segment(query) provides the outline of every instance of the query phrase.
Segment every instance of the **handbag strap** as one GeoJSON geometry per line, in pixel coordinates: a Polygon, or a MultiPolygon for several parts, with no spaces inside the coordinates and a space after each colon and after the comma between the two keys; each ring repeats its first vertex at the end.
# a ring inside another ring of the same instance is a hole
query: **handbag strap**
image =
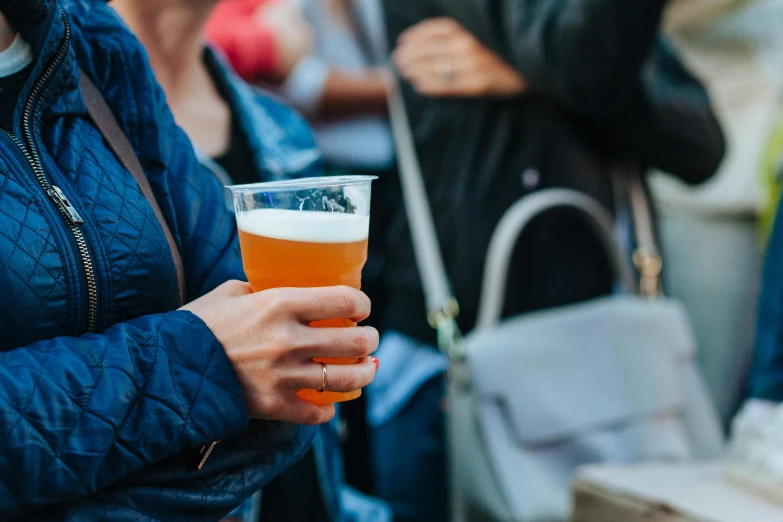
{"type": "MultiPolygon", "coordinates": [[[[468,396],[472,388],[463,341],[456,319],[459,313],[459,307],[450,285],[442,256],[411,129],[399,80],[398,78],[390,90],[388,98],[390,121],[394,137],[403,198],[414,248],[415,257],[424,291],[429,323],[437,331],[439,348],[450,360],[447,380],[450,397],[454,398],[454,393],[464,396],[468,396]]],[[[450,458],[449,465],[450,521],[455,522],[466,522],[467,516],[465,496],[457,481],[456,459],[450,458]]],[[[448,447],[457,447],[458,436],[453,429],[455,423],[448,421],[447,441],[448,447]]],[[[454,414],[450,413],[447,418],[453,419],[454,414]]]]}
{"type": "Polygon", "coordinates": [[[179,249],[170,228],[165,219],[142,166],[131,145],[125,133],[121,128],[103,96],[83,70],[80,73],[80,84],[85,104],[91,118],[109,147],[117,157],[122,165],[130,172],[150,205],[162,229],[169,247],[175,267],[178,285],[180,307],[185,304],[185,284],[184,267],[179,249]]]}
{"type": "Polygon", "coordinates": [[[390,92],[389,100],[390,120],[395,140],[403,198],[414,248],[415,257],[423,287],[430,325],[434,327],[456,318],[459,312],[459,307],[452,291],[441,252],[421,170],[401,89],[398,81],[396,88],[390,92]]]}
{"type": "Polygon", "coordinates": [[[639,286],[640,294],[645,297],[652,298],[660,297],[662,293],[661,275],[663,266],[663,261],[655,237],[652,214],[648,198],[642,181],[641,174],[637,171],[629,178],[631,205],[637,242],[637,248],[634,253],[633,259],[641,275],[639,286]]]}
{"type": "Polygon", "coordinates": [[[627,194],[629,198],[636,240],[636,248],[633,254],[633,260],[640,274],[639,292],[643,297],[656,298],[662,296],[662,288],[661,277],[663,262],[656,238],[653,216],[648,196],[644,186],[641,170],[634,161],[616,162],[612,175],[614,184],[620,189],[615,191],[620,194],[627,194]]]}
{"type": "Polygon", "coordinates": [[[584,216],[601,243],[615,274],[617,280],[627,291],[632,292],[634,285],[632,269],[621,252],[615,240],[612,216],[602,205],[592,198],[574,190],[566,189],[547,189],[524,197],[518,201],[504,214],[491,239],[486,260],[477,325],[479,329],[492,327],[500,321],[505,300],[510,262],[519,237],[529,223],[544,212],[558,208],[567,208],[577,210],[584,216]]]}

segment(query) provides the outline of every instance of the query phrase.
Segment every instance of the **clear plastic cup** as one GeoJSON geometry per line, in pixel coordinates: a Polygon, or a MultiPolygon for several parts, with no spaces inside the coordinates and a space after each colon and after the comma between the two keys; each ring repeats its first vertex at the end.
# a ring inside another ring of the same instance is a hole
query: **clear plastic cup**
{"type": "MultiPolygon", "coordinates": [[[[347,285],[360,290],[362,269],[367,259],[370,211],[371,184],[375,177],[365,176],[345,176],[339,177],[309,178],[229,187],[232,192],[238,227],[244,268],[249,282],[255,292],[276,288],[291,287],[308,288],[347,285]]],[[[361,390],[345,393],[301,390],[298,397],[316,404],[327,404],[352,400],[361,396],[361,390]]],[[[356,327],[355,323],[344,317],[310,323],[312,327],[356,327]]],[[[316,362],[340,365],[357,364],[358,359],[315,359],[316,362]]]]}

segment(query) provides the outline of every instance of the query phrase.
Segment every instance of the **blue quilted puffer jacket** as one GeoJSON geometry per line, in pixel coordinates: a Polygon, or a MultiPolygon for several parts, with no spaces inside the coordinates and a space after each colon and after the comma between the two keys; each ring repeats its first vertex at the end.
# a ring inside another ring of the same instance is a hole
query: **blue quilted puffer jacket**
{"type": "MultiPolygon", "coordinates": [[[[85,70],[106,98],[139,157],[184,258],[188,300],[195,299],[229,279],[243,277],[235,226],[218,180],[200,166],[185,134],[175,125],[140,45],[105,4],[96,0],[42,0],[43,13],[15,11],[4,0],[0,6],[34,49],[38,61],[16,109],[13,133],[0,134],[0,520],[103,520],[208,521],[220,519],[308,450],[314,432],[310,428],[270,422],[250,422],[233,371],[219,343],[203,323],[190,313],[179,312],[175,269],[162,230],[131,175],[123,169],[88,118],[78,83],[78,66],[85,70]],[[202,470],[196,470],[198,447],[222,439],[202,470]]],[[[292,151],[313,146],[303,123],[296,119],[280,123],[292,142],[277,141],[292,151]]],[[[304,161],[292,175],[306,175],[317,165],[304,161]]]]}

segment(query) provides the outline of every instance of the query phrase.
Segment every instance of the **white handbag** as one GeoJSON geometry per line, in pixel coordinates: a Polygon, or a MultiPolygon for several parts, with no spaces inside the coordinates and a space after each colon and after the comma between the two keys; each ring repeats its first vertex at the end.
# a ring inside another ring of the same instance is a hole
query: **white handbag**
{"type": "Polygon", "coordinates": [[[463,339],[455,321],[459,309],[452,294],[439,247],[403,100],[398,91],[390,103],[392,125],[396,139],[404,200],[431,324],[438,330],[439,346],[450,358],[447,420],[453,521],[560,522],[570,515],[570,484],[579,466],[590,463],[701,459],[720,455],[723,439],[719,421],[695,363],[695,342],[683,307],[659,294],[660,261],[652,230],[652,221],[640,177],[632,177],[630,193],[639,246],[634,258],[643,275],[638,296],[630,262],[620,253],[614,238],[611,215],[594,200],[578,192],[562,189],[544,190],[525,197],[509,209],[495,231],[488,251],[477,328],[463,339]],[[578,209],[591,224],[613,264],[618,282],[628,292],[552,310],[505,319],[500,318],[510,260],[518,236],[533,217],[556,206],[578,209]]]}

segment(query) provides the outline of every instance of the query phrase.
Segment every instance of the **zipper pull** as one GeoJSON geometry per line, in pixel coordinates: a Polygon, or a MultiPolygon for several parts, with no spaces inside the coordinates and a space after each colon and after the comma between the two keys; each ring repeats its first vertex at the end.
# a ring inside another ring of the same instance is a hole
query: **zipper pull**
{"type": "Polygon", "coordinates": [[[59,187],[53,185],[47,190],[47,194],[61,212],[63,212],[70,221],[71,225],[82,224],[83,220],[77,211],[59,187]]]}
{"type": "Polygon", "coordinates": [[[200,461],[197,467],[198,470],[201,470],[203,466],[209,458],[215,447],[220,441],[215,441],[208,445],[202,446],[200,453],[204,457],[200,461]]]}

